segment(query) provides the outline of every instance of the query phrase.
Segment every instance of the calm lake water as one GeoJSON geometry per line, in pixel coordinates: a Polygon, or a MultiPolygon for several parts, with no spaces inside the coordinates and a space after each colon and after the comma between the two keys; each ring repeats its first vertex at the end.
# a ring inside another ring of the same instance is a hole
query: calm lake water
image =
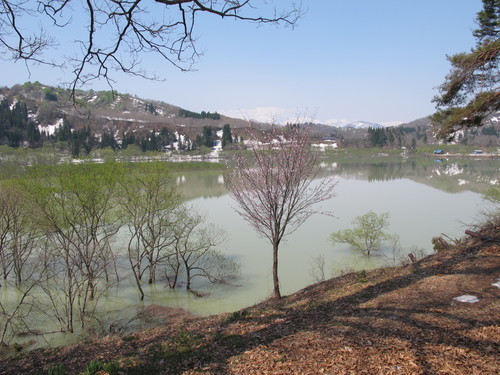
{"type": "MultiPolygon", "coordinates": [[[[333,216],[321,215],[313,216],[286,240],[280,247],[279,277],[283,295],[290,294],[316,281],[311,271],[315,258],[323,257],[325,261],[324,271],[327,278],[337,275],[344,271],[366,269],[393,263],[383,255],[366,258],[342,244],[332,244],[329,236],[332,232],[350,227],[353,219],[372,210],[377,213],[389,212],[390,216],[390,226],[388,232],[399,235],[403,256],[416,250],[428,254],[433,252],[431,238],[443,234],[453,238],[461,238],[467,225],[478,221],[480,214],[492,204],[483,199],[483,194],[490,188],[499,184],[500,173],[498,160],[442,160],[426,159],[418,161],[405,159],[395,162],[385,162],[382,157],[381,162],[338,162],[331,160],[323,160],[324,175],[333,175],[337,179],[336,196],[320,206],[321,211],[333,212],[333,216]]],[[[208,314],[236,310],[263,300],[272,294],[272,248],[268,241],[259,237],[252,229],[234,210],[236,204],[226,193],[223,186],[223,176],[219,173],[193,174],[181,174],[177,180],[182,191],[189,197],[193,197],[189,203],[207,213],[208,220],[223,227],[229,235],[222,251],[238,260],[242,266],[241,286],[211,288],[209,297],[201,299],[190,298],[178,300],[178,305],[199,314],[208,314]],[[194,198],[200,186],[206,187],[202,197],[194,198]]]]}
{"type": "MultiPolygon", "coordinates": [[[[333,215],[316,215],[311,218],[281,244],[279,272],[281,289],[284,295],[292,293],[315,282],[315,277],[311,270],[315,259],[321,257],[325,260],[324,271],[327,278],[334,276],[346,271],[367,269],[393,263],[383,255],[364,257],[343,244],[332,244],[329,236],[332,232],[350,227],[353,219],[372,210],[377,213],[389,212],[390,216],[389,232],[399,236],[404,258],[409,251],[429,254],[433,252],[431,241],[432,237],[444,234],[453,239],[462,237],[467,224],[476,223],[482,213],[492,205],[483,199],[483,195],[490,187],[500,185],[500,163],[496,160],[444,160],[424,159],[420,160],[404,159],[390,162],[381,158],[367,162],[323,160],[322,176],[333,176],[337,179],[336,196],[319,207],[323,211],[330,211],[333,215]]],[[[222,172],[192,172],[174,175],[176,182],[190,204],[198,210],[207,214],[207,222],[218,224],[227,232],[227,240],[221,249],[227,255],[237,260],[241,265],[242,276],[236,285],[219,285],[195,284],[193,288],[207,295],[201,299],[181,289],[172,291],[165,285],[161,284],[145,288],[146,296],[144,303],[138,304],[138,293],[131,278],[120,283],[119,287],[110,291],[102,302],[103,317],[108,323],[121,319],[125,321],[136,314],[141,307],[151,304],[186,309],[193,313],[203,315],[234,311],[259,302],[270,296],[272,292],[272,249],[267,240],[260,238],[252,229],[234,210],[236,204],[226,193],[222,172]]],[[[53,343],[62,343],[60,339],[49,339],[53,343]]]]}

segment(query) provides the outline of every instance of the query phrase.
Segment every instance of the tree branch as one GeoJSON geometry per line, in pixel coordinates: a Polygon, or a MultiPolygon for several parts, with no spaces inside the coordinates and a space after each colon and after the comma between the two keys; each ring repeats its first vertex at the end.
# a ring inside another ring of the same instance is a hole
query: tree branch
{"type": "Polygon", "coordinates": [[[292,27],[303,14],[301,8],[292,3],[289,10],[279,12],[274,10],[271,16],[258,15],[250,0],[156,0],[150,3],[143,0],[112,0],[106,1],[86,0],[81,4],[63,0],[1,0],[0,11],[0,54],[3,50],[13,53],[12,59],[61,66],[68,60],[73,62],[73,79],[70,84],[73,96],[77,87],[81,86],[93,80],[102,79],[106,80],[111,88],[114,82],[111,73],[115,70],[147,79],[158,80],[158,76],[149,73],[142,67],[141,57],[154,52],[170,65],[181,70],[191,70],[193,65],[200,56],[196,46],[195,32],[197,16],[201,14],[207,14],[262,24],[274,23],[292,27]],[[20,23],[32,26],[35,16],[40,25],[44,25],[44,20],[59,32],[72,23],[71,12],[82,13],[86,14],[86,29],[80,42],[83,49],[72,58],[61,58],[60,62],[47,61],[44,54],[55,44],[54,40],[41,26],[39,35],[29,36],[20,23]]]}

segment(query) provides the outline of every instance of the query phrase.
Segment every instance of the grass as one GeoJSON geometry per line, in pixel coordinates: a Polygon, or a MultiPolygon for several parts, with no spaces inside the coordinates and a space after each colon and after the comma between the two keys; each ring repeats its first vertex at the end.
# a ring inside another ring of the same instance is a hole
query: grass
{"type": "Polygon", "coordinates": [[[64,365],[60,364],[50,368],[47,372],[47,375],[65,375],[66,371],[64,365]]]}
{"type": "Polygon", "coordinates": [[[242,320],[246,318],[249,314],[247,310],[246,309],[244,310],[236,311],[231,314],[227,319],[226,322],[229,323],[230,323],[242,320]]]}
{"type": "Polygon", "coordinates": [[[91,361],[87,366],[85,370],[85,375],[95,375],[100,374],[102,370],[103,371],[107,374],[109,375],[113,375],[117,374],[120,369],[120,367],[118,363],[114,361],[107,362],[105,363],[101,361],[91,361]]]}
{"type": "Polygon", "coordinates": [[[188,161],[184,162],[169,162],[168,164],[171,171],[196,171],[217,170],[221,170],[226,169],[224,165],[220,163],[207,162],[199,161],[188,161]]]}
{"type": "Polygon", "coordinates": [[[367,275],[366,270],[363,270],[359,272],[357,277],[357,281],[361,283],[365,283],[368,282],[367,277],[367,275]]]}

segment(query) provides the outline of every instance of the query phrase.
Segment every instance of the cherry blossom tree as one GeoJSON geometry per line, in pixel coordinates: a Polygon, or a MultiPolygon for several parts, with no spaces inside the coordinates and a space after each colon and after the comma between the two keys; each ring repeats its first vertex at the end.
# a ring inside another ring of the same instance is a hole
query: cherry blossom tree
{"type": "Polygon", "coordinates": [[[320,168],[316,163],[317,155],[311,151],[308,132],[299,128],[281,129],[274,127],[271,131],[264,134],[260,137],[253,135],[251,140],[246,144],[251,146],[251,154],[242,152],[237,154],[225,180],[231,196],[239,206],[236,210],[254,229],[261,236],[268,239],[272,245],[273,251],[273,281],[275,298],[281,298],[278,274],[278,252],[280,244],[284,237],[294,232],[312,215],[319,212],[314,206],[319,203],[333,197],[336,182],[332,177],[316,180],[320,168]]]}

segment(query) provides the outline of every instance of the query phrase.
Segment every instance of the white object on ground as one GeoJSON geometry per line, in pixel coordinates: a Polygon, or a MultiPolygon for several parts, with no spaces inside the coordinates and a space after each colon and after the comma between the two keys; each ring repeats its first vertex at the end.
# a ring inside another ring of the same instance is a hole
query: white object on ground
{"type": "Polygon", "coordinates": [[[452,299],[460,302],[473,303],[480,301],[479,300],[476,296],[470,295],[464,295],[457,297],[454,298],[452,299]]]}

